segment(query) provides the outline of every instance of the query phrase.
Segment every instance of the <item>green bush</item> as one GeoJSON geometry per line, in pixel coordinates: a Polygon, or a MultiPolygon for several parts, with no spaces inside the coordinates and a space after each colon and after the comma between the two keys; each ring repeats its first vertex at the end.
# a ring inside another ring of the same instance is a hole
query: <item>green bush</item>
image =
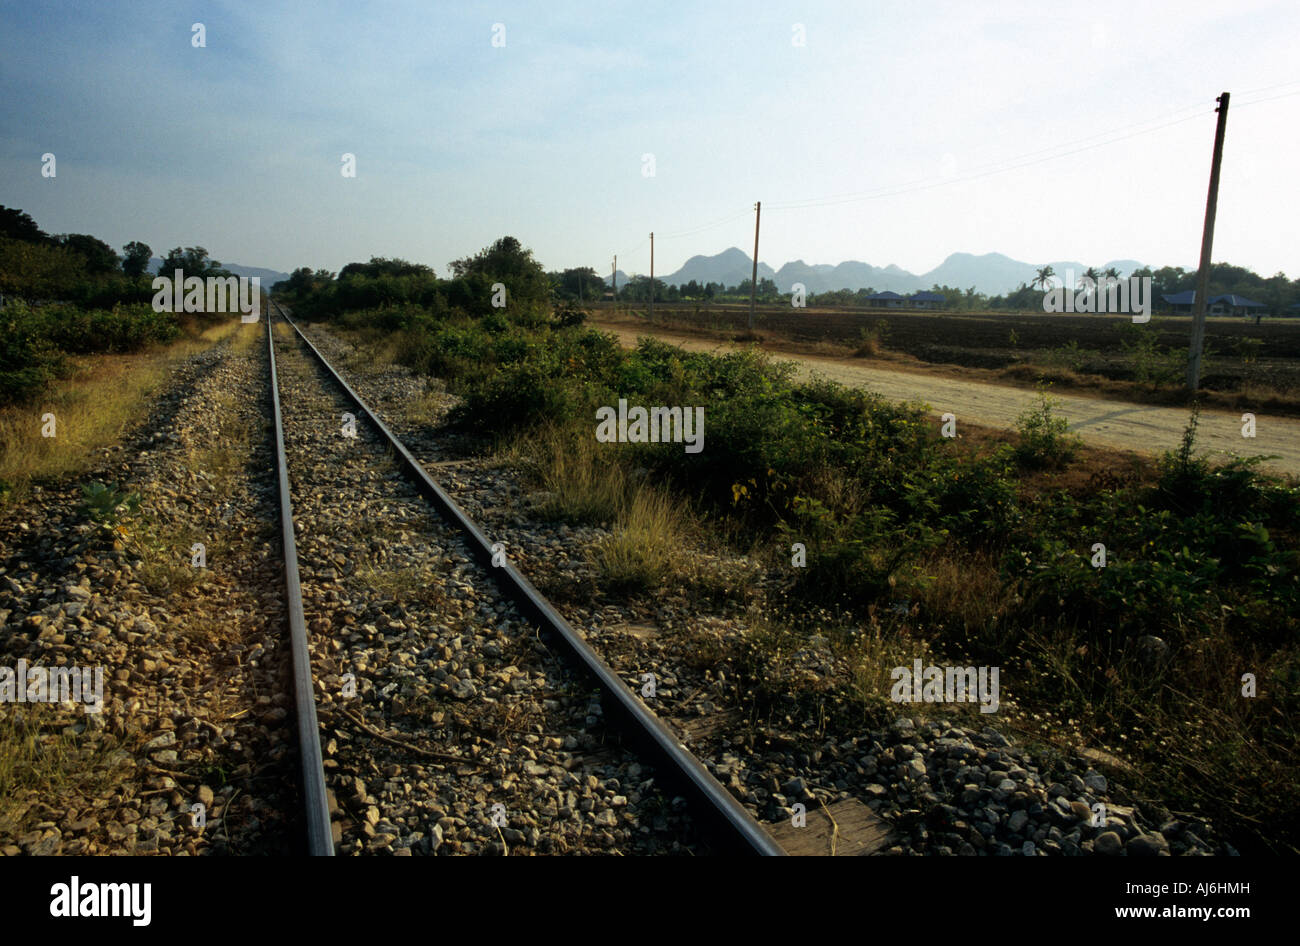
{"type": "Polygon", "coordinates": [[[460,392],[463,399],[453,410],[451,417],[453,422],[478,431],[509,431],[546,422],[559,423],[581,414],[588,403],[580,383],[574,379],[556,376],[537,361],[531,360],[511,365],[501,365],[496,372],[472,379],[460,392]]]}
{"type": "Polygon", "coordinates": [[[142,499],[140,493],[115,485],[96,481],[82,486],[83,506],[88,516],[95,522],[106,527],[111,528],[138,512],[142,499]]]}
{"type": "Polygon", "coordinates": [[[45,389],[50,381],[61,374],[65,366],[64,356],[49,339],[45,317],[41,313],[20,303],[10,303],[0,314],[0,405],[24,401],[45,389]]]}
{"type": "MultiPolygon", "coordinates": [[[[1125,337],[1121,342],[1121,347],[1129,354],[1134,380],[1140,383],[1150,383],[1155,388],[1178,381],[1187,365],[1187,354],[1177,349],[1163,350],[1158,345],[1156,332],[1148,326],[1130,323],[1123,326],[1125,337]]],[[[1208,367],[1210,354],[1208,347],[1203,354],[1202,363],[1203,371],[1208,367]]]]}
{"type": "Polygon", "coordinates": [[[1026,411],[1019,416],[1017,424],[1020,440],[1014,454],[1017,461],[1023,468],[1061,468],[1073,457],[1082,443],[1078,438],[1068,434],[1068,420],[1055,415],[1054,410],[1059,404],[1058,400],[1049,396],[1045,385],[1039,384],[1039,405],[1026,411]]]}
{"type": "MultiPolygon", "coordinates": [[[[746,529],[807,544],[810,566],[793,577],[804,592],[869,604],[887,597],[898,572],[939,550],[948,555],[1002,553],[1001,580],[1009,600],[1020,596],[1008,627],[1069,620],[1098,635],[1160,633],[1177,640],[1184,629],[1226,619],[1230,629],[1258,625],[1255,632],[1271,640],[1283,638],[1299,603],[1295,538],[1300,531],[1300,495],[1257,473],[1257,457],[1212,467],[1187,447],[1165,458],[1154,487],[1026,498],[1019,494],[1017,469],[1060,467],[1079,446],[1047,395],[1020,418],[1021,443],[976,455],[938,437],[925,411],[827,381],[798,383],[793,368],[752,350],[716,355],[693,353],[650,338],[625,351],[611,335],[538,317],[527,304],[483,308],[489,276],[472,272],[442,284],[449,304],[439,312],[408,302],[345,316],[348,322],[397,333],[403,360],[417,370],[440,376],[462,400],[451,417],[464,428],[487,434],[551,424],[594,427],[594,408],[626,398],[630,404],[705,407],[704,450],[688,454],[679,442],[628,446],[626,458],[700,501],[703,511],[733,516],[746,529]],[[1091,566],[1093,540],[1107,544],[1109,562],[1101,569],[1091,566]]],[[[1154,336],[1139,335],[1135,350],[1155,353],[1154,336]]]]}
{"type": "Polygon", "coordinates": [[[110,310],[84,310],[70,305],[30,306],[20,302],[10,302],[0,313],[0,403],[12,403],[33,397],[65,368],[64,354],[121,353],[136,351],[152,343],[171,341],[181,332],[172,313],[157,313],[147,304],[116,305],[110,310]]]}

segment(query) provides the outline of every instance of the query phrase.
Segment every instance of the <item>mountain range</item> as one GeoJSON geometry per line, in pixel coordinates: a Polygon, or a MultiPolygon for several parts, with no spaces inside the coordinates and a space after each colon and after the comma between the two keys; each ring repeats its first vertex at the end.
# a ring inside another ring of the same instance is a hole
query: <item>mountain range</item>
{"type": "MultiPolygon", "coordinates": [[[[999,253],[975,254],[953,253],[934,269],[918,275],[892,264],[881,267],[858,261],[847,261],[836,264],[808,264],[801,260],[786,263],[776,270],[760,261],[758,268],[759,279],[773,279],[781,292],[789,292],[794,283],[800,282],[812,293],[847,289],[855,291],[863,288],[904,293],[926,290],[936,284],[965,289],[972,286],[979,292],[991,295],[1009,292],[1033,280],[1039,268],[1048,264],[1063,280],[1071,269],[1077,278],[1089,267],[1077,261],[1054,261],[1046,264],[1021,262],[999,253]]],[[[751,278],[752,258],[741,249],[733,247],[715,255],[690,257],[675,273],[655,277],[668,285],[680,285],[694,280],[699,283],[716,282],[731,287],[751,278]]],[[[1134,260],[1111,260],[1098,267],[1101,271],[1114,266],[1124,277],[1144,264],[1134,260]]],[[[626,285],[629,277],[619,270],[618,285],[626,285]]]]}
{"type": "MultiPolygon", "coordinates": [[[[976,254],[952,253],[938,267],[921,274],[914,274],[893,264],[879,267],[860,261],[847,261],[836,264],[809,264],[801,260],[784,263],[778,270],[760,260],[758,271],[760,279],[773,279],[781,292],[789,292],[794,282],[802,283],[810,294],[845,289],[853,291],[869,287],[875,290],[908,293],[929,289],[935,284],[964,289],[973,286],[979,292],[991,295],[1009,292],[1033,280],[1039,268],[1049,264],[1062,280],[1071,269],[1077,278],[1088,266],[1076,261],[1055,261],[1045,264],[1018,261],[999,253],[976,254]]],[[[752,258],[740,248],[732,247],[713,256],[695,255],[673,273],[656,277],[666,284],[680,286],[693,280],[702,285],[711,282],[734,286],[749,279],[752,271],[752,258]]],[[[265,268],[223,262],[223,267],[237,276],[260,277],[262,289],[269,289],[276,283],[289,278],[289,274],[265,268]]],[[[1134,260],[1111,260],[1098,267],[1101,271],[1114,266],[1124,277],[1144,264],[1134,260]]],[[[154,256],[150,261],[149,272],[156,273],[163,259],[154,256]]],[[[626,286],[631,277],[620,269],[617,276],[619,286],[626,286]]]]}
{"type": "MultiPolygon", "coordinates": [[[[269,290],[272,286],[281,281],[289,279],[289,274],[265,268],[246,266],[230,263],[222,263],[220,267],[237,276],[248,277],[260,277],[260,289],[269,290]]],[[[158,269],[163,262],[162,258],[152,257],[149,263],[148,273],[159,276],[158,269]]],[[[171,276],[169,272],[160,275],[171,276]]]]}

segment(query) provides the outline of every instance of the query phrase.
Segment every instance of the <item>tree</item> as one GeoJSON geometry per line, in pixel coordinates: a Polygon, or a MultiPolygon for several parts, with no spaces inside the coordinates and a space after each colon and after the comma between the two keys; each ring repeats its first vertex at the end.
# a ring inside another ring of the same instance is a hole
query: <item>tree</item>
{"type": "Polygon", "coordinates": [[[556,288],[556,295],[564,299],[584,301],[600,300],[606,288],[603,278],[591,267],[568,268],[561,273],[551,275],[556,288]]]}
{"type": "Polygon", "coordinates": [[[398,258],[371,257],[368,263],[353,262],[345,265],[338,275],[340,280],[361,276],[372,278],[387,276],[401,277],[406,276],[435,276],[433,268],[424,264],[414,263],[398,258]]]}
{"type": "MultiPolygon", "coordinates": [[[[757,291],[755,295],[756,301],[769,302],[779,301],[781,297],[778,287],[771,278],[764,277],[759,280],[757,291]]],[[[750,296],[752,280],[746,278],[732,292],[746,299],[750,296]]]]}
{"type": "Polygon", "coordinates": [[[182,270],[182,278],[233,275],[221,268],[221,264],[217,261],[209,259],[207,250],[202,247],[187,247],[182,251],[182,247],[174,247],[160,264],[158,275],[172,277],[177,269],[182,270]]]}
{"type": "Polygon", "coordinates": [[[146,273],[152,254],[151,246],[138,241],[131,241],[123,247],[122,271],[128,276],[137,277],[146,273]]]}
{"type": "Polygon", "coordinates": [[[1049,265],[1037,269],[1035,278],[1030,285],[1046,290],[1055,274],[1054,268],[1049,265]]]}
{"type": "Polygon", "coordinates": [[[1286,314],[1286,308],[1291,302],[1290,285],[1284,272],[1279,271],[1266,281],[1265,289],[1258,300],[1269,306],[1271,312],[1275,315],[1281,315],[1286,314]]]}
{"type": "Polygon", "coordinates": [[[277,295],[281,294],[300,299],[333,281],[334,274],[324,269],[319,269],[315,271],[308,267],[300,267],[292,272],[289,278],[278,283],[274,288],[277,295]]]}
{"type": "Polygon", "coordinates": [[[47,244],[52,242],[50,237],[43,231],[27,213],[18,209],[5,207],[0,204],[0,237],[5,237],[26,242],[47,244]]]}
{"type": "MultiPolygon", "coordinates": [[[[640,275],[632,275],[626,286],[620,288],[620,295],[623,300],[631,302],[649,302],[651,282],[648,276],[640,275]]],[[[661,301],[668,301],[668,285],[661,280],[657,278],[653,281],[655,299],[661,301]]]]}
{"type": "Polygon", "coordinates": [[[474,256],[454,261],[449,265],[456,279],[479,277],[476,281],[501,282],[506,286],[509,299],[516,302],[545,304],[549,301],[550,282],[543,267],[533,257],[531,250],[523,248],[518,240],[506,235],[474,256]]]}
{"type": "Polygon", "coordinates": [[[64,234],[56,238],[58,243],[85,258],[87,272],[95,275],[113,272],[119,269],[120,260],[110,245],[88,234],[64,234]]]}
{"type": "Polygon", "coordinates": [[[996,296],[989,300],[988,304],[990,308],[1006,308],[1023,311],[1032,310],[1042,310],[1042,297],[1028,284],[1022,283],[1017,289],[1005,296],[996,296]]]}
{"type": "Polygon", "coordinates": [[[84,258],[60,245],[0,237],[0,293],[32,299],[64,298],[85,277],[84,258]]]}

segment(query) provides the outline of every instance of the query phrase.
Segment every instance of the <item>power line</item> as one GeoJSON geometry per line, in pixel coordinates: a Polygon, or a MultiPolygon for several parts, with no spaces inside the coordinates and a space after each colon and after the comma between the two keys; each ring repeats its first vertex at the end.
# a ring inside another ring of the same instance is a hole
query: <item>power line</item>
{"type": "MultiPolygon", "coordinates": [[[[1146,125],[1179,115],[1193,109],[1200,111],[1207,107],[1203,101],[1194,105],[1185,106],[1155,118],[1127,124],[1088,136],[976,166],[962,178],[928,177],[905,183],[864,191],[784,202],[771,205],[775,209],[798,209],[802,206],[819,206],[834,202],[867,199],[887,193],[891,194],[901,189],[933,183],[953,183],[975,176],[983,176],[982,172],[1007,169],[1026,165],[1012,163],[1068,148],[1073,145],[1112,135],[1130,128],[1146,125]]],[[[1058,155],[1051,155],[1047,160],[1075,152],[1065,152],[1058,155]]],[[[1159,125],[1145,131],[1154,131],[1167,125],[1159,125]]],[[[1188,120],[1197,116],[1191,115],[1180,120],[1188,120]]]]}
{"type": "MultiPolygon", "coordinates": [[[[769,211],[801,210],[905,195],[935,188],[974,180],[1070,156],[1158,131],[1202,117],[1208,107],[1203,101],[1173,110],[1158,117],[1130,123],[1070,141],[977,166],[966,174],[950,177],[930,177],[871,190],[770,204],[769,211]],[[1131,128],[1141,129],[1127,134],[1117,134],[1131,128]],[[1172,117],[1189,111],[1194,112],[1179,118],[1172,117]]],[[[660,234],[659,240],[671,240],[694,235],[732,222],[749,214],[752,209],[747,207],[722,218],[670,234],[660,234]]],[[[1300,94],[1300,88],[1289,92],[1237,104],[1238,109],[1300,94]]],[[[1241,97],[1300,84],[1298,79],[1242,92],[1241,97]]],[[[626,258],[635,255],[647,245],[648,241],[643,241],[632,251],[618,254],[626,258]]]]}
{"type": "Polygon", "coordinates": [[[1238,103],[1236,106],[1238,109],[1252,105],[1259,104],[1296,95],[1300,95],[1300,90],[1296,90],[1291,92],[1285,93],[1278,95],[1243,103],[1238,103]]]}
{"type": "Polygon", "coordinates": [[[745,208],[712,223],[666,235],[661,236],[660,239],[674,239],[704,231],[728,223],[745,216],[750,212],[750,208],[745,208]]]}
{"type": "Polygon", "coordinates": [[[982,170],[948,178],[929,178],[910,184],[893,186],[842,198],[825,198],[774,205],[774,209],[781,210],[802,209],[890,197],[957,183],[973,180],[1062,158],[1147,134],[1202,117],[1199,113],[1135,132],[1032,160],[1022,160],[1041,151],[988,166],[989,170],[982,170]]]}
{"type": "Polygon", "coordinates": [[[1250,95],[1262,92],[1293,85],[1300,85],[1300,79],[1297,79],[1273,85],[1244,91],[1238,94],[1243,96],[1250,95]]]}
{"type": "MultiPolygon", "coordinates": [[[[769,209],[784,210],[831,205],[886,196],[895,196],[909,192],[909,188],[923,189],[927,187],[959,182],[1032,165],[1041,162],[1024,160],[1041,155],[1049,155],[1042,161],[1076,154],[1082,151],[1160,130],[1198,117],[1208,106],[1203,102],[1196,102],[1156,117],[1130,123],[1070,141],[977,166],[961,177],[949,178],[928,177],[911,182],[866,191],[772,204],[769,209]],[[1063,151],[1059,150],[1100,138],[1108,139],[1086,147],[1063,151]],[[1127,129],[1151,125],[1129,135],[1113,136],[1127,129]],[[1173,121],[1163,121],[1189,111],[1196,112],[1173,121]]],[[[1238,93],[1241,97],[1300,84],[1299,79],[1238,93]]],[[[1279,95],[1244,103],[1238,101],[1238,108],[1299,94],[1300,89],[1279,95]]]]}

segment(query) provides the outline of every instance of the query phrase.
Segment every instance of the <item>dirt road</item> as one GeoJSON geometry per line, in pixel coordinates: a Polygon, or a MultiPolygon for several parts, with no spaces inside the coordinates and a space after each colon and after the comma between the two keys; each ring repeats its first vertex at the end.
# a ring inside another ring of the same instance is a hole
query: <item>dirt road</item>
{"type": "MultiPolygon", "coordinates": [[[[951,412],[957,418],[959,434],[962,421],[990,427],[1013,428],[1020,414],[1037,403],[1036,392],[1014,387],[874,367],[864,362],[815,356],[775,353],[773,357],[798,363],[801,377],[817,374],[850,386],[861,387],[895,400],[925,402],[936,415],[951,412]]],[[[1070,421],[1070,428],[1088,443],[1156,454],[1178,446],[1189,415],[1188,410],[1054,393],[1059,400],[1059,413],[1070,421]]],[[[1239,455],[1277,454],[1263,466],[1300,476],[1300,420],[1257,413],[1255,439],[1243,437],[1242,413],[1204,410],[1198,428],[1198,449],[1219,459],[1233,452],[1239,455]]],[[[689,350],[721,352],[741,345],[656,330],[655,335],[689,350]]],[[[618,336],[622,344],[630,346],[646,331],[614,323],[595,325],[618,336]]]]}

